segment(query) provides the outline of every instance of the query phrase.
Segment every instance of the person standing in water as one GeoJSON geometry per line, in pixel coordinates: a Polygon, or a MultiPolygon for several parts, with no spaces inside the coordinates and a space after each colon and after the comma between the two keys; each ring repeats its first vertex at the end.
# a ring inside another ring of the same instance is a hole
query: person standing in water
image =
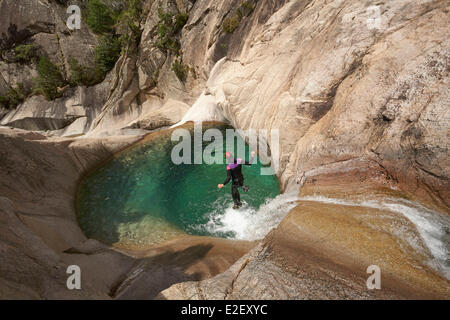
{"type": "Polygon", "coordinates": [[[219,184],[217,188],[221,189],[232,179],[232,195],[234,203],[233,210],[238,208],[243,205],[240,200],[240,196],[238,188],[241,187],[246,192],[250,189],[244,185],[244,178],[242,172],[242,164],[247,165],[251,165],[253,161],[255,154],[254,150],[251,153],[251,161],[242,161],[242,159],[234,159],[234,158],[230,151],[225,153],[225,158],[228,162],[227,169],[227,177],[223,184],[219,184]]]}

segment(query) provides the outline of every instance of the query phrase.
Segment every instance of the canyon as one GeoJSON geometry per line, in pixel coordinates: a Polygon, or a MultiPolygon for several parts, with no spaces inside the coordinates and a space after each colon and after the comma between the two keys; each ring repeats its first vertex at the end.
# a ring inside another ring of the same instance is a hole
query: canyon
{"type": "MultiPolygon", "coordinates": [[[[405,299],[420,298],[449,299],[450,191],[449,133],[450,77],[449,3],[441,0],[398,0],[379,3],[375,1],[279,0],[240,1],[176,0],[159,1],[143,0],[139,41],[124,50],[113,68],[99,85],[68,87],[60,97],[48,102],[42,95],[32,95],[12,110],[0,109],[0,298],[55,299],[405,299]],[[296,198],[296,205],[287,214],[277,215],[278,207],[267,209],[277,224],[258,239],[225,239],[187,235],[150,248],[119,248],[85,237],[78,224],[75,203],[79,179],[125,149],[175,126],[196,121],[222,121],[238,129],[280,130],[277,176],[284,194],[296,198]],[[163,51],[157,44],[159,11],[188,14],[188,20],[179,34],[180,52],[163,51]],[[67,265],[78,264],[83,271],[83,289],[71,291],[65,287],[67,265]],[[368,290],[366,268],[371,265],[381,266],[382,290],[368,290]],[[225,22],[235,17],[238,8],[244,12],[232,33],[224,30],[225,22]],[[180,59],[188,71],[184,82],[171,68],[180,59]]],[[[92,62],[97,38],[82,21],[81,30],[69,31],[65,25],[66,9],[59,1],[0,0],[0,23],[1,45],[5,48],[12,41],[28,41],[39,45],[54,63],[70,74],[69,57],[92,62]]],[[[37,73],[35,64],[27,65],[2,59],[0,63],[0,95],[22,82],[26,87],[37,73]]]]}

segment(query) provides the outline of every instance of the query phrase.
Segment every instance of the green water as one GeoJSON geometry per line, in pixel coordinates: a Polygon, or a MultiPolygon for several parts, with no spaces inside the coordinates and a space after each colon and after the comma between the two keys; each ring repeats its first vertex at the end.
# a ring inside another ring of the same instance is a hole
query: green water
{"type": "MultiPolygon", "coordinates": [[[[229,210],[233,203],[231,195],[231,182],[220,191],[216,185],[223,182],[226,177],[226,164],[185,164],[175,165],[171,160],[172,147],[178,143],[170,141],[171,131],[157,135],[121,153],[81,181],[78,198],[78,216],[81,227],[87,237],[96,239],[106,243],[127,246],[143,246],[155,244],[171,239],[183,234],[206,235],[221,237],[233,237],[233,232],[212,232],[205,226],[211,219],[211,214],[221,214],[225,210],[229,210]]],[[[255,156],[254,165],[242,167],[246,185],[251,188],[247,194],[240,189],[241,198],[246,208],[257,209],[266,201],[275,197],[281,192],[276,176],[260,175],[261,163],[255,156]]],[[[223,125],[215,127],[224,132],[227,127],[223,125]]],[[[249,160],[249,149],[246,144],[246,159],[249,160]]],[[[203,148],[210,143],[205,141],[203,148]]],[[[223,152],[227,151],[223,145],[223,152]]],[[[204,127],[203,131],[209,128],[204,127]]]]}

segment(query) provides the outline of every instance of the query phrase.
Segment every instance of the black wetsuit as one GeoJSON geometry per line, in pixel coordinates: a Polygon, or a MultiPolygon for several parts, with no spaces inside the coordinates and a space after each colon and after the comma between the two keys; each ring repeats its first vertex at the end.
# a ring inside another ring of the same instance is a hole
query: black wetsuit
{"type": "Polygon", "coordinates": [[[241,159],[234,159],[234,163],[227,165],[227,177],[223,184],[226,185],[231,179],[232,183],[232,195],[235,206],[241,206],[239,190],[238,189],[239,187],[243,187],[244,191],[248,191],[248,187],[244,186],[244,178],[242,172],[242,165],[251,165],[253,161],[253,156],[250,162],[246,161],[241,161],[241,159]]]}

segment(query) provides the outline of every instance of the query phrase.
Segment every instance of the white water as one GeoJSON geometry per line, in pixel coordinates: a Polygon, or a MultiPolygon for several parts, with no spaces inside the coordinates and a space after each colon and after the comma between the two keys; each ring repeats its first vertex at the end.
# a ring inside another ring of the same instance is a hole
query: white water
{"type": "Polygon", "coordinates": [[[420,239],[411,234],[410,230],[405,229],[389,230],[393,235],[406,241],[416,250],[423,250],[418,241],[426,246],[433,257],[428,265],[450,280],[450,218],[438,212],[433,211],[417,203],[403,199],[391,198],[385,198],[381,200],[366,199],[359,201],[353,201],[329,198],[321,196],[309,196],[300,198],[294,193],[289,194],[282,194],[273,199],[269,200],[257,210],[246,205],[237,210],[232,209],[231,205],[224,210],[220,205],[214,207],[220,207],[209,214],[209,221],[204,227],[209,233],[225,233],[232,234],[234,239],[247,240],[259,240],[265,237],[272,229],[276,228],[289,211],[295,207],[298,201],[310,201],[348,206],[354,206],[372,208],[399,214],[413,223],[418,232],[420,239]]]}
{"type": "Polygon", "coordinates": [[[287,214],[287,213],[297,205],[298,196],[295,194],[282,194],[274,198],[269,200],[258,209],[252,208],[245,204],[243,207],[237,210],[232,209],[231,205],[225,209],[217,209],[209,214],[209,221],[205,227],[208,232],[213,233],[230,233],[234,235],[233,239],[248,240],[252,241],[262,239],[268,232],[277,227],[280,222],[287,214]]]}
{"type": "MultiPolygon", "coordinates": [[[[402,215],[414,224],[422,240],[434,258],[433,260],[429,262],[430,266],[450,280],[450,218],[443,214],[431,210],[417,203],[403,199],[393,198],[385,198],[382,200],[363,200],[358,202],[339,199],[328,198],[321,196],[308,196],[300,198],[300,200],[335,204],[349,206],[358,206],[389,211],[395,213],[402,215]]],[[[411,238],[399,231],[396,236],[404,237],[410,244],[413,248],[417,249],[420,247],[411,238]]]]}

